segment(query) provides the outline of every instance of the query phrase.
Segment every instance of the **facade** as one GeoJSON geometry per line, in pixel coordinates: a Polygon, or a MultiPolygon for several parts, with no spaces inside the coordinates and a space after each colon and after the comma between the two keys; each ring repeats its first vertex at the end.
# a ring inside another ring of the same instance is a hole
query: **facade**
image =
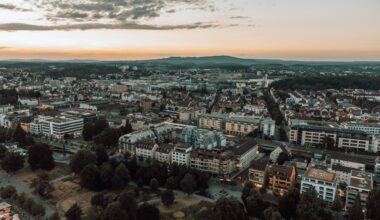
{"type": "Polygon", "coordinates": [[[234,160],[234,156],[231,152],[225,151],[214,151],[197,149],[192,151],[190,161],[190,167],[197,170],[211,173],[217,175],[222,175],[224,176],[230,174],[236,170],[236,161],[234,160]]]}
{"type": "Polygon", "coordinates": [[[369,193],[373,188],[373,176],[371,173],[367,173],[362,171],[351,171],[351,174],[350,174],[346,192],[346,208],[350,207],[356,200],[358,196],[359,197],[361,201],[362,207],[366,207],[366,205],[368,201],[368,197],[369,193]]]}
{"type": "Polygon", "coordinates": [[[84,125],[84,121],[83,118],[70,117],[64,116],[57,116],[59,117],[52,118],[48,118],[37,120],[31,123],[31,132],[34,134],[41,134],[47,136],[51,136],[57,138],[63,138],[65,134],[70,135],[71,135],[75,137],[81,136],[82,134],[83,129],[84,125]]]}
{"type": "Polygon", "coordinates": [[[255,186],[257,188],[261,188],[266,185],[266,169],[268,162],[268,160],[265,160],[261,159],[263,160],[253,161],[252,160],[251,164],[249,168],[248,180],[252,182],[255,186]]]}
{"type": "Polygon", "coordinates": [[[190,166],[190,159],[192,148],[191,146],[182,144],[179,144],[175,146],[172,154],[171,162],[179,165],[183,165],[190,166]]]}
{"type": "Polygon", "coordinates": [[[237,143],[232,147],[228,150],[232,151],[236,158],[237,163],[237,167],[240,169],[245,169],[249,167],[252,160],[254,160],[257,155],[258,150],[258,146],[256,141],[252,138],[244,138],[237,143]]]}
{"type": "Polygon", "coordinates": [[[270,118],[264,118],[260,123],[260,131],[265,135],[269,137],[273,137],[275,134],[275,121],[270,118]]]}
{"type": "Polygon", "coordinates": [[[200,115],[198,120],[200,128],[212,129],[222,131],[229,135],[243,136],[248,134],[258,128],[260,122],[256,119],[243,117],[229,117],[225,115],[213,113],[214,114],[204,114],[200,115]]]}
{"type": "Polygon", "coordinates": [[[296,183],[296,170],[294,166],[272,165],[268,166],[267,167],[267,173],[268,183],[267,187],[274,195],[278,195],[282,196],[289,192],[289,191],[295,187],[296,183]]]}
{"type": "Polygon", "coordinates": [[[331,172],[336,174],[336,176],[340,183],[341,182],[348,183],[350,174],[352,169],[353,170],[360,171],[360,170],[352,168],[339,165],[332,165],[332,167],[330,169],[331,172]]]}
{"type": "Polygon", "coordinates": [[[380,156],[377,156],[375,162],[374,173],[376,178],[380,178],[380,156]]]}
{"type": "Polygon", "coordinates": [[[210,150],[216,147],[225,147],[226,145],[226,140],[223,134],[223,133],[215,131],[211,131],[204,129],[199,129],[195,127],[187,127],[182,130],[181,137],[181,139],[183,143],[191,145],[194,149],[206,149],[210,150]]]}
{"type": "Polygon", "coordinates": [[[356,130],[363,131],[372,135],[380,135],[380,124],[372,123],[345,123],[343,126],[348,129],[352,130],[356,130]]]}
{"type": "Polygon", "coordinates": [[[0,114],[4,114],[10,112],[14,110],[14,106],[12,105],[0,105],[0,114]]]}
{"type": "Polygon", "coordinates": [[[119,138],[119,147],[122,152],[127,152],[131,154],[131,155],[135,155],[136,153],[136,144],[138,141],[145,140],[155,140],[170,139],[172,138],[174,127],[168,124],[163,123],[152,127],[148,129],[143,130],[134,132],[124,135],[119,138]]]}
{"type": "Polygon", "coordinates": [[[344,128],[332,127],[326,125],[305,124],[300,124],[292,125],[289,134],[289,138],[290,142],[298,144],[302,146],[309,145],[321,145],[326,136],[333,139],[336,147],[340,148],[351,149],[361,151],[378,152],[378,141],[376,137],[365,132],[360,130],[352,130],[344,128]]]}
{"type": "Polygon", "coordinates": [[[137,143],[136,144],[136,154],[137,158],[140,158],[144,160],[150,159],[150,160],[154,159],[155,154],[157,147],[158,149],[158,144],[154,143],[156,142],[148,141],[141,141],[137,143]]]}
{"type": "Polygon", "coordinates": [[[171,163],[171,159],[173,151],[173,145],[171,144],[159,144],[155,151],[154,156],[154,160],[155,160],[161,163],[169,164],[171,163]]]}
{"type": "Polygon", "coordinates": [[[337,154],[333,154],[329,156],[329,158],[331,165],[337,165],[350,168],[352,169],[363,170],[364,172],[366,164],[369,164],[370,161],[365,160],[357,156],[352,156],[337,154]]]}
{"type": "Polygon", "coordinates": [[[337,189],[339,182],[337,179],[336,174],[321,169],[313,168],[309,168],[305,173],[302,178],[301,185],[301,194],[307,192],[309,189],[314,188],[318,194],[319,198],[323,200],[329,205],[331,205],[336,197],[337,189]]]}

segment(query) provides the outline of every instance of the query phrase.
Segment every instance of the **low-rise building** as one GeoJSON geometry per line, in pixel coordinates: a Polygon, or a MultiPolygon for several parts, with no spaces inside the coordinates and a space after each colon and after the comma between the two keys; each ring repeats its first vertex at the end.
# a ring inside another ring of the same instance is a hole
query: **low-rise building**
{"type": "Polygon", "coordinates": [[[291,166],[275,165],[269,165],[268,167],[267,165],[268,186],[267,186],[269,191],[270,190],[274,195],[278,195],[282,196],[289,192],[289,191],[295,187],[296,183],[296,176],[297,178],[295,166],[289,165],[291,166]]]}
{"type": "Polygon", "coordinates": [[[336,174],[329,172],[325,170],[314,168],[309,168],[305,173],[302,178],[301,185],[301,194],[306,192],[310,189],[312,188],[318,193],[318,197],[323,200],[329,205],[331,205],[336,197],[337,189],[339,182],[336,177],[336,174]]]}
{"type": "Polygon", "coordinates": [[[198,149],[192,151],[190,161],[190,167],[197,170],[212,173],[210,174],[220,175],[224,176],[230,174],[236,170],[236,163],[234,155],[231,152],[227,151],[205,150],[198,149]]]}
{"type": "Polygon", "coordinates": [[[31,123],[31,133],[36,134],[41,134],[46,136],[50,136],[61,139],[66,135],[72,135],[73,137],[77,137],[82,135],[84,124],[84,119],[82,118],[73,117],[65,116],[61,115],[56,117],[48,117],[44,119],[38,119],[31,123]]]}
{"type": "Polygon", "coordinates": [[[136,154],[137,158],[140,158],[145,161],[145,160],[150,159],[148,160],[153,160],[155,155],[156,149],[158,148],[158,144],[153,141],[140,141],[136,143],[136,154]]]}
{"type": "Polygon", "coordinates": [[[351,174],[350,174],[346,192],[346,208],[350,207],[355,202],[358,197],[360,198],[362,207],[366,207],[368,201],[368,197],[369,193],[373,188],[373,175],[370,173],[365,172],[361,171],[351,171],[351,174]]]}
{"type": "Polygon", "coordinates": [[[171,159],[173,150],[173,145],[171,144],[167,144],[161,143],[156,149],[154,156],[154,160],[155,160],[162,163],[169,164],[171,163],[171,159]]]}
{"type": "Polygon", "coordinates": [[[174,148],[172,155],[171,162],[179,165],[183,165],[190,166],[190,159],[192,148],[191,146],[184,144],[177,144],[174,148]]]}
{"type": "Polygon", "coordinates": [[[249,168],[248,180],[252,182],[255,186],[257,188],[261,188],[266,185],[266,169],[268,162],[268,160],[264,159],[263,159],[256,161],[252,161],[249,168]]]}

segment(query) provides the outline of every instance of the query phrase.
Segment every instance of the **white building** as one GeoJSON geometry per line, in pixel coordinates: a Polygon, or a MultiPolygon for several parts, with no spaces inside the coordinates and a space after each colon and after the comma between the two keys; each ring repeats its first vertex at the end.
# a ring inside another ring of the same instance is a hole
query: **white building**
{"type": "Polygon", "coordinates": [[[189,166],[190,164],[190,158],[192,149],[193,148],[187,145],[176,145],[172,154],[171,162],[180,165],[184,165],[189,166]]]}
{"type": "Polygon", "coordinates": [[[270,118],[264,118],[260,123],[260,131],[262,131],[263,135],[270,136],[268,137],[273,137],[275,134],[275,121],[270,118]]]}
{"type": "Polygon", "coordinates": [[[380,135],[380,124],[374,123],[346,123],[342,125],[348,129],[354,130],[358,130],[366,132],[373,135],[380,135]]]}
{"type": "Polygon", "coordinates": [[[301,194],[304,193],[311,188],[314,188],[318,194],[318,197],[323,200],[329,205],[331,205],[336,197],[337,189],[339,182],[337,179],[335,174],[321,169],[311,168],[309,168],[305,173],[302,178],[301,185],[301,194]]]}
{"type": "Polygon", "coordinates": [[[367,173],[362,171],[351,171],[346,192],[346,208],[350,207],[356,200],[359,197],[361,201],[362,207],[366,207],[366,205],[368,201],[368,197],[369,193],[373,188],[373,176],[371,173],[367,173]]]}
{"type": "Polygon", "coordinates": [[[83,129],[84,125],[84,121],[83,118],[70,117],[64,116],[59,116],[59,117],[36,120],[35,121],[31,123],[31,132],[34,134],[40,134],[57,138],[63,138],[65,134],[72,135],[75,137],[81,136],[83,129]]]}
{"type": "Polygon", "coordinates": [[[14,110],[14,106],[12,105],[1,105],[0,108],[0,114],[4,114],[14,110]]]}
{"type": "Polygon", "coordinates": [[[18,102],[23,105],[28,106],[32,106],[30,107],[34,106],[38,106],[39,102],[37,99],[24,99],[18,98],[18,102]]]}

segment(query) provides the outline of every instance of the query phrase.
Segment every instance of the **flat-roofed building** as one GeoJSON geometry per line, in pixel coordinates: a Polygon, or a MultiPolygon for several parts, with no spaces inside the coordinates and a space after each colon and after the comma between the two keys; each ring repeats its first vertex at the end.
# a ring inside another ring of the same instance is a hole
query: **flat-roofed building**
{"type": "Polygon", "coordinates": [[[362,207],[366,207],[368,201],[368,197],[369,193],[373,188],[373,174],[361,171],[356,171],[352,170],[350,174],[346,192],[346,208],[350,207],[356,200],[359,197],[361,201],[362,207]]]}
{"type": "Polygon", "coordinates": [[[192,147],[186,144],[176,144],[173,151],[171,159],[171,162],[179,165],[183,165],[190,166],[190,159],[192,148],[192,147]]]}
{"type": "Polygon", "coordinates": [[[289,191],[295,187],[296,183],[296,178],[297,176],[295,167],[291,165],[287,166],[279,165],[271,165],[267,166],[268,188],[274,195],[278,195],[282,196],[289,192],[289,191]]]}
{"type": "Polygon", "coordinates": [[[319,198],[323,200],[329,205],[331,205],[336,197],[337,189],[339,182],[336,177],[336,174],[329,172],[325,170],[314,168],[309,168],[304,174],[302,178],[301,185],[301,191],[300,189],[301,194],[306,192],[310,189],[313,188],[315,189],[317,193],[319,198]]]}
{"type": "Polygon", "coordinates": [[[228,151],[206,150],[196,149],[191,152],[190,167],[197,170],[207,172],[213,174],[226,176],[236,171],[236,163],[235,158],[232,152],[228,151]]]}
{"type": "Polygon", "coordinates": [[[77,137],[82,135],[82,133],[84,125],[84,120],[85,119],[76,117],[66,116],[60,115],[62,116],[53,117],[37,120],[31,123],[31,132],[34,134],[41,134],[47,136],[51,136],[57,138],[64,138],[65,135],[72,135],[73,137],[77,137]]]}
{"type": "Polygon", "coordinates": [[[262,188],[266,183],[266,169],[268,162],[268,160],[266,159],[260,159],[262,160],[252,161],[249,168],[248,179],[250,181],[258,188],[262,188]]]}

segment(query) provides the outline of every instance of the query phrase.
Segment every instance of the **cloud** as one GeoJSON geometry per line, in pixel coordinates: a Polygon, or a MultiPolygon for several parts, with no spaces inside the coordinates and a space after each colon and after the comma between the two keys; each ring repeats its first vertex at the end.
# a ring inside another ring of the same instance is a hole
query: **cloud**
{"type": "Polygon", "coordinates": [[[0,4],[0,11],[1,9],[8,10],[21,11],[28,12],[26,11],[31,11],[30,9],[26,9],[20,8],[14,5],[10,4],[0,4]]]}
{"type": "Polygon", "coordinates": [[[103,23],[86,23],[66,25],[37,25],[21,23],[8,23],[6,24],[0,24],[0,31],[39,31],[62,30],[81,30],[104,29],[129,29],[152,30],[163,30],[186,29],[195,29],[214,28],[220,25],[208,23],[210,24],[197,23],[180,25],[151,25],[132,23],[107,24],[103,23]]]}

